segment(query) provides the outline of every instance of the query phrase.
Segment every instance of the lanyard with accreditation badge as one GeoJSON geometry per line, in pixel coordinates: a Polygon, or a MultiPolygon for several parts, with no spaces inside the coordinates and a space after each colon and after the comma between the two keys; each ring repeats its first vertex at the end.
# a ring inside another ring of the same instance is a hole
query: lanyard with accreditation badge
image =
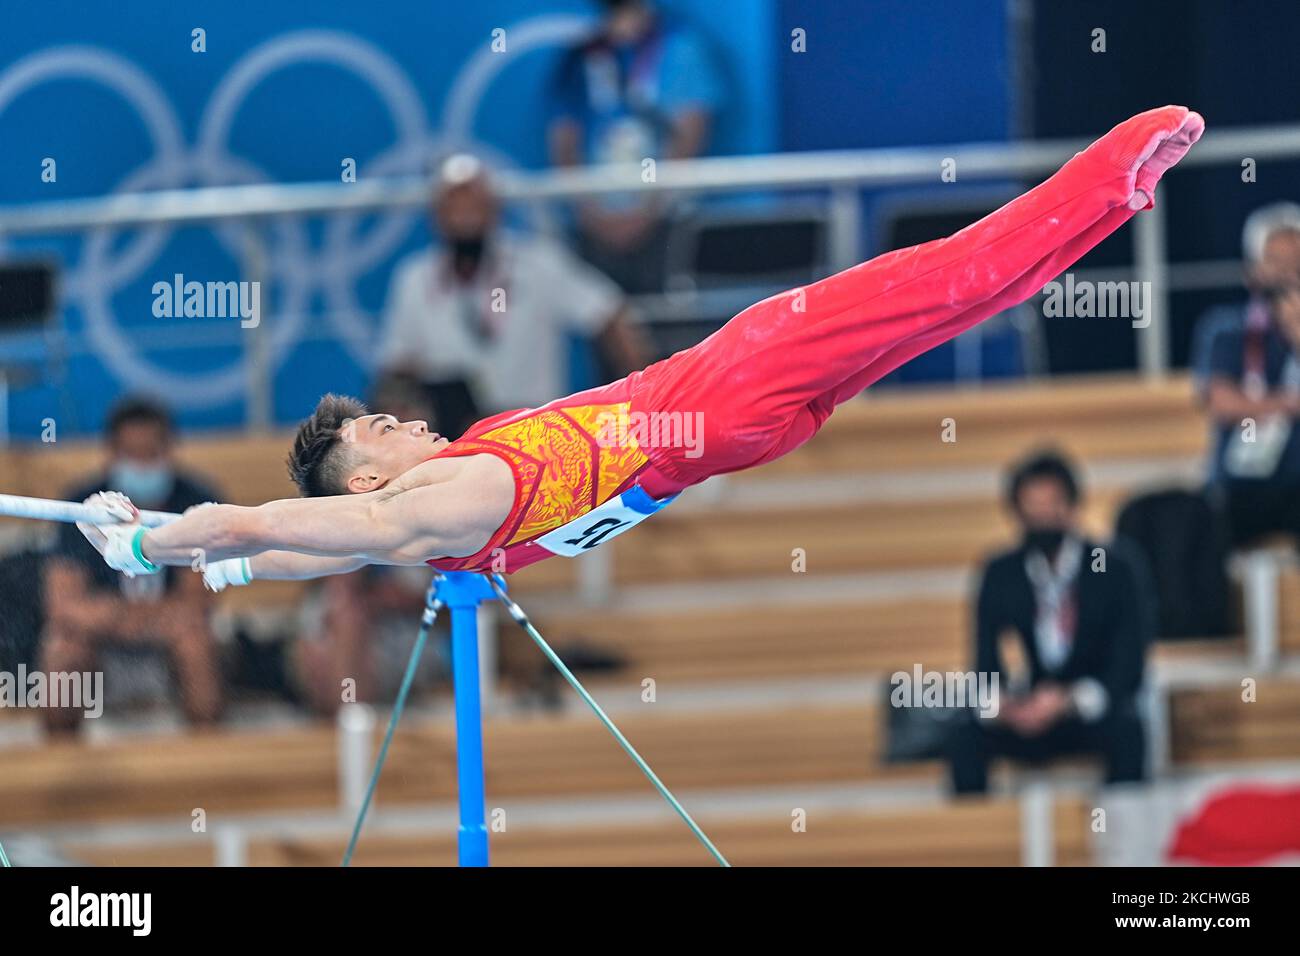
{"type": "MultiPolygon", "coordinates": [[[[1240,426],[1233,433],[1224,456],[1224,467],[1229,474],[1238,478],[1267,479],[1275,473],[1291,437],[1293,422],[1289,415],[1279,414],[1259,419],[1252,430],[1240,426]]],[[[1248,339],[1243,391],[1252,398],[1261,399],[1268,393],[1268,386],[1265,376],[1262,338],[1256,346],[1248,339]]],[[[1300,362],[1292,352],[1287,358],[1281,377],[1280,390],[1292,396],[1300,396],[1300,362]]],[[[1248,316],[1248,324],[1254,323],[1257,329],[1260,318],[1257,305],[1248,316]]]]}

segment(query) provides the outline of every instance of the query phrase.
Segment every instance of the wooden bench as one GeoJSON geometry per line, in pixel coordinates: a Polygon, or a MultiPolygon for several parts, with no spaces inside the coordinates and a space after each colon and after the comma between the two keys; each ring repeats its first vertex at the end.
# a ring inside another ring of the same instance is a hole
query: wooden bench
{"type": "MultiPolygon", "coordinates": [[[[318,724],[298,730],[229,731],[127,740],[96,746],[62,743],[6,749],[0,784],[0,827],[67,821],[168,817],[183,820],[198,806],[212,814],[336,806],[338,798],[337,738],[331,725],[318,724]]],[[[725,709],[677,710],[651,705],[615,716],[621,728],[671,788],[693,790],[901,781],[940,786],[943,768],[936,764],[883,765],[883,703],[734,704],[725,709]]],[[[510,800],[648,793],[644,778],[594,718],[576,710],[569,716],[503,717],[486,722],[487,791],[494,805],[509,806],[510,800]]],[[[1261,680],[1258,703],[1241,704],[1237,688],[1181,688],[1171,692],[1172,756],[1178,766],[1220,761],[1300,759],[1300,680],[1261,680]]],[[[397,803],[451,801],[455,793],[454,733],[449,721],[421,722],[417,717],[398,731],[380,792],[381,800],[397,803]]]]}
{"type": "MultiPolygon", "coordinates": [[[[792,832],[790,815],[701,817],[699,822],[729,861],[738,866],[1015,866],[1022,862],[1021,808],[1015,800],[957,802],[910,809],[883,809],[871,812],[811,811],[805,833],[792,832]]],[[[499,866],[710,866],[714,862],[683,825],[675,822],[524,829],[518,827],[491,835],[492,863],[499,866]]],[[[76,859],[95,866],[199,866],[212,864],[212,848],[205,840],[197,839],[181,843],[104,847],[67,843],[63,849],[76,859]]],[[[401,866],[455,865],[455,833],[438,835],[369,834],[362,839],[355,860],[356,865],[401,866]]],[[[342,835],[331,838],[252,840],[248,848],[248,863],[271,866],[337,866],[346,842],[342,835]]],[[[1053,807],[1053,854],[1058,865],[1085,865],[1091,862],[1088,829],[1088,807],[1078,798],[1063,798],[1053,807]]]]}
{"type": "MultiPolygon", "coordinates": [[[[1195,687],[1173,690],[1170,701],[1171,737],[1171,757],[1177,765],[1192,765],[1225,762],[1300,760],[1300,681],[1264,677],[1258,680],[1256,701],[1244,702],[1242,686],[1206,688],[1195,687]]],[[[1247,667],[1243,666],[1242,678],[1252,677],[1247,667]]]]}
{"type": "MultiPolygon", "coordinates": [[[[804,549],[808,573],[878,571],[941,567],[970,567],[989,552],[1012,540],[1013,529],[999,499],[951,497],[939,500],[859,502],[820,507],[729,509],[689,513],[667,510],[628,535],[611,541],[615,579],[619,584],[720,581],[751,577],[792,577],[793,549],[804,549]]],[[[1085,524],[1096,533],[1105,533],[1126,493],[1118,489],[1099,489],[1090,495],[1084,507],[1085,524]]]]}
{"type": "Polygon", "coordinates": [[[1206,420],[1196,407],[1189,378],[1179,375],[1154,384],[1129,376],[1098,376],[1056,379],[1046,383],[998,383],[974,389],[899,389],[866,393],[868,398],[841,405],[819,435],[796,453],[743,476],[755,480],[808,473],[852,473],[981,467],[1001,469],[1031,448],[1047,444],[1067,447],[1083,460],[1203,457],[1207,446],[1206,420]],[[941,442],[941,422],[950,418],[956,422],[956,442],[941,442]]]}
{"type": "MultiPolygon", "coordinates": [[[[101,746],[61,743],[6,749],[0,784],[0,826],[20,826],[47,822],[158,817],[186,818],[198,806],[210,814],[334,806],[338,802],[337,739],[332,727],[320,724],[297,731],[227,731],[181,736],[132,739],[101,746]]],[[[795,785],[799,783],[904,779],[937,781],[938,767],[881,765],[881,714],[875,706],[756,707],[726,712],[677,713],[646,704],[644,714],[621,714],[618,725],[671,788],[679,789],[795,785]]],[[[487,790],[497,804],[514,798],[650,792],[643,776],[599,723],[584,711],[567,718],[543,716],[489,720],[485,728],[487,790]]],[[[453,800],[455,795],[455,742],[451,722],[421,723],[417,717],[396,733],[379,798],[397,803],[453,800]]]]}
{"type": "MultiPolygon", "coordinates": [[[[968,669],[972,656],[972,610],[963,596],[917,596],[901,600],[851,601],[766,605],[739,604],[719,609],[681,609],[669,606],[654,610],[572,610],[533,615],[540,629],[556,647],[579,642],[614,653],[626,662],[615,677],[593,676],[587,683],[594,687],[652,677],[657,681],[728,682],[742,680],[875,675],[884,676],[919,663],[928,670],[968,669]]],[[[1149,661],[1169,665],[1182,661],[1246,660],[1245,642],[1239,638],[1157,642],[1149,661]]],[[[519,653],[533,653],[531,642],[517,639],[507,622],[501,640],[520,644],[519,653]]]]}
{"type": "Polygon", "coordinates": [[[1281,572],[1279,582],[1279,603],[1278,624],[1279,650],[1283,653],[1300,653],[1300,569],[1290,566],[1281,572]]]}

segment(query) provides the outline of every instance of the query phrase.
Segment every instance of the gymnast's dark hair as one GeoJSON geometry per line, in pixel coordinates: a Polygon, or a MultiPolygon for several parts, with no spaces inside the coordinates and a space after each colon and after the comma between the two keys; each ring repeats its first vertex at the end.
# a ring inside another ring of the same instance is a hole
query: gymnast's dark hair
{"type": "Polygon", "coordinates": [[[346,421],[368,415],[368,410],[364,403],[352,397],[328,393],[321,398],[312,415],[300,425],[287,461],[290,476],[304,497],[316,497],[346,494],[346,474],[350,458],[339,432],[346,421]]]}
{"type": "Polygon", "coordinates": [[[1077,504],[1081,496],[1081,490],[1074,466],[1063,454],[1050,449],[1037,452],[1014,467],[1009,476],[1006,492],[1008,502],[1013,510],[1018,509],[1019,495],[1024,485],[1033,480],[1048,479],[1056,481],[1061,487],[1071,505],[1077,504]]]}

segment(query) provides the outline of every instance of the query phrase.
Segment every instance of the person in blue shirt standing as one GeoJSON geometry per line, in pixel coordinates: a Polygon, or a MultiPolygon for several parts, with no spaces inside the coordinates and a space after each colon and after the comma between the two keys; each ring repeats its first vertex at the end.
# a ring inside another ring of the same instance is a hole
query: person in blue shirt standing
{"type": "Polygon", "coordinates": [[[1194,367],[1198,395],[1210,418],[1214,437],[1210,479],[1210,490],[1224,510],[1233,543],[1241,546],[1270,533],[1288,533],[1300,539],[1300,416],[1300,206],[1284,202],[1255,211],[1246,222],[1243,240],[1250,297],[1244,308],[1222,308],[1206,316],[1200,328],[1194,367]]]}
{"type": "MultiPolygon", "coordinates": [[[[695,30],[664,15],[648,0],[602,0],[605,13],[593,35],[567,52],[557,70],[553,91],[554,108],[549,133],[551,159],[558,166],[613,163],[642,163],[648,159],[684,159],[703,154],[724,99],[724,83],[706,39],[695,30]]],[[[662,291],[668,208],[661,197],[631,194],[580,203],[576,211],[579,248],[585,258],[631,293],[662,291]]]]}

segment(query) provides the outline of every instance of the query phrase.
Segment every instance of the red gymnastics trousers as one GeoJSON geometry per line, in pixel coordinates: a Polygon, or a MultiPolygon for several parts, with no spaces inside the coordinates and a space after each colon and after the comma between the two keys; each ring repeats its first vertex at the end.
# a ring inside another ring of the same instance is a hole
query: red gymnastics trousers
{"type": "Polygon", "coordinates": [[[669,492],[715,475],[760,465],[786,454],[809,440],[839,405],[912,358],[947,341],[994,314],[1027,300],[1140,210],[1152,207],[1156,182],[1197,142],[1205,126],[1201,116],[1181,106],[1167,106],[1131,117],[1075,156],[1045,182],[975,223],[946,238],[885,254],[811,285],[782,293],[749,307],[707,339],[609,387],[629,386],[633,411],[696,415],[703,431],[692,448],[657,447],[648,451],[655,474],[643,474],[641,483],[651,495],[669,492]]]}
{"type": "Polygon", "coordinates": [[[950,237],[883,255],[806,287],[794,289],[752,305],[703,342],[611,384],[558,399],[540,408],[515,410],[478,422],[441,455],[497,454],[515,470],[516,501],[509,516],[483,550],[468,558],[430,560],[446,570],[481,569],[500,551],[510,571],[555,553],[576,554],[628,526],[686,487],[713,476],[765,464],[808,442],[837,406],[915,356],[946,341],[1000,311],[1025,301],[1153,200],[1155,185],[1203,133],[1203,119],[1184,107],[1168,106],[1135,116],[1114,128],[1039,186],[950,237]],[[649,424],[651,433],[686,434],[653,423],[691,423],[690,441],[609,438],[603,430],[610,416],[649,424]],[[609,513],[586,520],[598,507],[609,513]],[[605,505],[616,495],[623,506],[605,505]]]}

